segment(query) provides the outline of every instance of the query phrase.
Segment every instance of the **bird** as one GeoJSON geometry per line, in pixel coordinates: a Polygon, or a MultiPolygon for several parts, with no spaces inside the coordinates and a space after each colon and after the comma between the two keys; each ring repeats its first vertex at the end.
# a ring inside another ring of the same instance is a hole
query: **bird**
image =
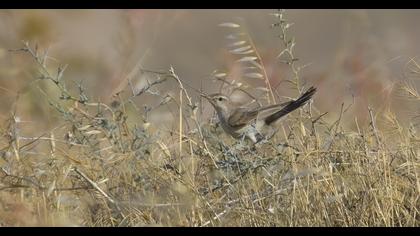
{"type": "Polygon", "coordinates": [[[216,111],[220,124],[224,132],[236,139],[242,139],[247,138],[256,144],[265,139],[265,136],[259,131],[263,128],[271,125],[281,118],[300,107],[306,104],[313,96],[316,92],[316,87],[311,87],[298,98],[287,102],[256,108],[251,108],[240,106],[235,106],[232,102],[229,97],[221,93],[217,93],[208,95],[201,92],[202,97],[206,98],[216,111]],[[269,113],[264,115],[263,113],[269,113]]]}

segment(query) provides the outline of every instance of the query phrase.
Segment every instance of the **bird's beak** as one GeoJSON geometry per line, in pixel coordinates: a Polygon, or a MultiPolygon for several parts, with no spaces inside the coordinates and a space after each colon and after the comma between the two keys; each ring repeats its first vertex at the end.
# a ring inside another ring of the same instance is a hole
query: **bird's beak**
{"type": "Polygon", "coordinates": [[[200,96],[206,98],[207,100],[211,100],[209,96],[203,93],[201,93],[200,96]]]}
{"type": "Polygon", "coordinates": [[[201,93],[200,96],[205,98],[211,105],[215,106],[214,101],[207,95],[203,93],[201,93]]]}

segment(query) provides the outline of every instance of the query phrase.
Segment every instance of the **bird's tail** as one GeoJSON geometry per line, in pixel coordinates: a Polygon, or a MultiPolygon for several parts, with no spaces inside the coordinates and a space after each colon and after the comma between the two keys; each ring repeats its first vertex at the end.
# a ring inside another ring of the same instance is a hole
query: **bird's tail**
{"type": "Polygon", "coordinates": [[[279,111],[265,118],[264,122],[268,125],[269,125],[276,121],[287,114],[306,104],[312,97],[315,93],[316,92],[316,88],[315,87],[311,87],[295,101],[292,101],[282,109],[279,111]]]}

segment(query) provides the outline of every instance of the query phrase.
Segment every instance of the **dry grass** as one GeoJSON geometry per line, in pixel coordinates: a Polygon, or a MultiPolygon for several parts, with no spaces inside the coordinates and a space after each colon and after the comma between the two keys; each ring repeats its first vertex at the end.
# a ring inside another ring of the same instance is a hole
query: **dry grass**
{"type": "MultiPolygon", "coordinates": [[[[0,226],[50,226],[73,225],[96,226],[361,226],[419,226],[420,187],[419,168],[419,141],[415,119],[408,127],[399,123],[398,116],[390,111],[378,112],[368,107],[370,124],[364,127],[355,122],[357,130],[344,130],[342,120],[350,106],[343,105],[335,122],[330,123],[324,120],[324,113],[320,112],[311,104],[292,114],[286,121],[276,126],[280,129],[268,142],[256,147],[226,137],[214,121],[201,115],[200,108],[206,104],[196,103],[189,93],[189,88],[176,73],[174,68],[161,72],[143,70],[151,79],[149,85],[138,91],[128,82],[129,95],[119,92],[112,103],[107,104],[91,100],[80,83],[70,90],[62,78],[65,67],[60,67],[54,73],[47,65],[45,55],[25,44],[22,50],[35,60],[37,81],[54,85],[60,99],[40,90],[41,95],[61,118],[58,126],[34,137],[23,137],[21,127],[29,125],[21,122],[13,109],[8,120],[1,126],[0,153],[0,226]],[[174,113],[175,123],[164,127],[149,122],[148,113],[157,108],[169,109],[174,113]],[[139,109],[132,99],[147,94],[160,99],[159,104],[139,109]],[[160,83],[173,83],[177,88],[176,96],[160,94],[158,87],[160,83]]],[[[291,26],[282,23],[282,17],[273,15],[279,19],[285,50],[280,55],[288,55],[287,63],[295,76],[290,82],[300,91],[299,72],[293,52],[294,42],[286,38],[286,30],[291,26]]],[[[407,68],[411,76],[399,88],[402,95],[416,101],[420,99],[414,84],[409,82],[418,78],[419,67],[414,58],[407,68]]],[[[213,77],[221,83],[221,90],[240,90],[253,92],[252,87],[229,81],[221,72],[213,77]]],[[[282,98],[274,96],[273,88],[267,86],[262,100],[268,103],[282,98]]],[[[270,85],[260,57],[257,53],[253,61],[262,67],[253,76],[258,74],[270,85]]]]}

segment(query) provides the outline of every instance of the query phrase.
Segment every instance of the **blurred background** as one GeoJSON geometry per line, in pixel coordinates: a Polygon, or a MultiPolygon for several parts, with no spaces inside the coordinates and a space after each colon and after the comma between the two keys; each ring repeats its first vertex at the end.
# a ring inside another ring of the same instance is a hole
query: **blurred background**
{"type": "MultiPolygon", "coordinates": [[[[126,87],[128,75],[136,76],[136,86],[145,86],[145,80],[136,74],[136,69],[140,65],[144,68],[155,70],[167,70],[172,66],[180,77],[191,86],[204,89],[206,93],[217,92],[217,86],[208,77],[214,70],[229,71],[235,67],[235,58],[227,52],[226,29],[217,26],[224,22],[235,22],[239,17],[251,36],[264,62],[272,86],[277,88],[279,93],[285,92],[295,97],[281,81],[291,77],[288,67],[278,62],[276,58],[283,48],[277,32],[270,27],[275,20],[270,14],[276,10],[0,10],[0,120],[6,119],[15,108],[23,122],[37,122],[36,129],[54,128],[54,119],[47,101],[38,90],[48,90],[48,86],[33,82],[36,78],[35,63],[28,55],[8,50],[22,48],[22,40],[29,41],[32,46],[38,44],[39,50],[49,50],[49,66],[56,69],[59,64],[68,64],[64,77],[70,87],[75,85],[72,81],[78,82],[82,81],[92,99],[109,103],[115,94],[126,87]]],[[[405,80],[405,67],[410,59],[420,54],[420,29],[417,24],[420,19],[420,10],[286,10],[286,19],[294,23],[289,34],[296,38],[295,54],[299,59],[299,65],[306,66],[300,73],[305,86],[316,85],[319,91],[315,98],[315,106],[322,112],[328,111],[330,119],[335,119],[343,101],[348,105],[354,102],[346,119],[350,124],[356,116],[362,124],[368,119],[367,106],[373,106],[377,111],[388,109],[398,113],[403,119],[411,114],[413,105],[395,96],[394,89],[398,82],[405,80]]],[[[136,100],[140,108],[142,103],[153,102],[153,96],[145,96],[136,100]]],[[[177,93],[170,85],[163,85],[168,93],[177,93]]],[[[235,79],[239,81],[243,79],[238,75],[235,79]]]]}

